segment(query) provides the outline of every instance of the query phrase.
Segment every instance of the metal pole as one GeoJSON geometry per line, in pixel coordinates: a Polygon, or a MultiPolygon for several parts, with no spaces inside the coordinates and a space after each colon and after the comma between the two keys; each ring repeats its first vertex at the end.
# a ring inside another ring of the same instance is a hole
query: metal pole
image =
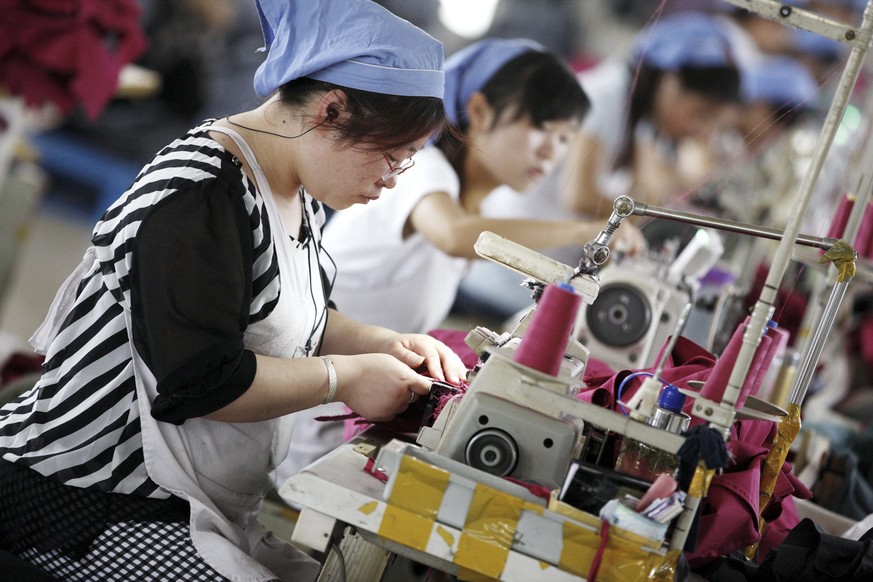
{"type": "MultiPolygon", "coordinates": [[[[633,207],[632,214],[642,216],[665,219],[747,235],[774,240],[782,240],[785,232],[760,226],[681,211],[647,205],[632,200],[633,207]]],[[[795,234],[794,243],[801,245],[828,250],[839,239],[833,238],[825,238],[802,234],[795,234]]],[[[618,197],[616,202],[628,197],[618,197]]]]}
{"type": "Polygon", "coordinates": [[[849,284],[855,273],[855,260],[857,253],[847,244],[843,242],[831,251],[840,254],[834,259],[837,266],[838,278],[832,290],[811,340],[805,350],[789,399],[790,403],[801,405],[812,378],[816,366],[849,284]]]}
{"type": "MultiPolygon", "coordinates": [[[[745,331],[741,348],[724,393],[722,403],[731,407],[735,406],[759,342],[773,313],[776,294],[789,264],[792,246],[797,237],[801,221],[807,209],[814,185],[819,175],[826,156],[843,116],[853,88],[858,78],[873,28],[873,9],[870,2],[865,9],[861,30],[857,33],[863,37],[863,41],[853,46],[826,118],[808,169],[800,188],[782,239],[777,249],[760,295],[753,309],[750,322],[745,331]]],[[[727,438],[730,425],[721,427],[727,438]]]]}
{"type": "MultiPolygon", "coordinates": [[[[867,96],[864,107],[865,116],[867,120],[865,134],[853,151],[849,170],[851,174],[847,196],[855,196],[855,201],[841,237],[851,244],[857,236],[865,210],[873,192],[873,118],[873,90],[867,96]]],[[[812,337],[812,330],[820,329],[820,321],[824,308],[823,297],[828,286],[828,280],[837,280],[838,276],[835,265],[831,264],[826,273],[815,272],[808,308],[803,318],[795,344],[799,354],[806,354],[812,337]]]]}

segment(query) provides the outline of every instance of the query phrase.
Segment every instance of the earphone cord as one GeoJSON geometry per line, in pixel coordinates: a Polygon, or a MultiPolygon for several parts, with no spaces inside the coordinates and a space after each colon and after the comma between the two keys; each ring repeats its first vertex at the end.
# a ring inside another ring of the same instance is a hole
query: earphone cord
{"type": "Polygon", "coordinates": [[[305,135],[327,122],[332,116],[328,116],[322,121],[305,131],[297,135],[289,136],[265,130],[258,129],[240,124],[230,119],[230,116],[226,116],[225,120],[232,125],[254,132],[266,134],[285,139],[296,139],[305,135]]]}
{"type": "MultiPolygon", "coordinates": [[[[314,234],[310,227],[308,214],[305,207],[305,201],[302,190],[300,191],[301,201],[304,206],[303,211],[304,228],[309,239],[308,243],[315,249],[318,268],[318,276],[321,284],[324,302],[324,306],[318,318],[314,323],[305,345],[306,354],[310,357],[312,349],[312,341],[323,320],[327,318],[327,303],[329,295],[335,281],[336,273],[336,266],[335,262],[328,252],[322,248],[320,242],[316,248],[314,234]],[[334,273],[326,287],[322,267],[320,260],[320,252],[323,251],[334,267],[334,273]]],[[[317,302],[314,293],[313,286],[311,283],[309,286],[313,306],[317,309],[317,302]]],[[[311,251],[307,247],[307,260],[308,270],[311,276],[312,272],[311,265],[311,251]]]]}

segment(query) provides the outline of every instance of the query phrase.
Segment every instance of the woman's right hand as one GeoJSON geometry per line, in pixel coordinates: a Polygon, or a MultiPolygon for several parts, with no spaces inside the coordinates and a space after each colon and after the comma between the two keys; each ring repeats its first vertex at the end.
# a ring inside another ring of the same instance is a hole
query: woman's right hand
{"type": "Polygon", "coordinates": [[[336,369],[338,385],[336,399],[342,401],[352,410],[369,421],[385,421],[404,411],[417,398],[428,394],[434,380],[419,374],[392,355],[374,353],[349,356],[329,356],[336,369]]]}

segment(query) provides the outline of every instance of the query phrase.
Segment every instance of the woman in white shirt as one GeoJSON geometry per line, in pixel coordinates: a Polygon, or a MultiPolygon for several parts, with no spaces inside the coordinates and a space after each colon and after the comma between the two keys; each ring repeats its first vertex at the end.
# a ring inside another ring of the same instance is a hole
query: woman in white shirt
{"type": "MultiPolygon", "coordinates": [[[[534,250],[589,241],[600,231],[603,223],[575,220],[541,220],[534,217],[515,219],[488,219],[480,214],[481,203],[496,187],[504,185],[523,192],[544,178],[566,154],[590,104],[567,64],[532,41],[521,39],[485,39],[460,51],[446,61],[446,109],[455,129],[416,155],[415,164],[379,202],[338,212],[326,226],[324,244],[338,266],[332,297],[340,308],[353,317],[404,332],[426,332],[440,325],[451,308],[461,278],[475,253],[473,246],[481,231],[490,231],[534,250]]],[[[638,231],[627,229],[619,235],[633,244],[641,244],[638,231]]]]}
{"type": "MultiPolygon", "coordinates": [[[[446,61],[445,109],[452,127],[441,139],[420,151],[392,190],[382,192],[379,200],[335,213],[325,228],[323,244],[336,263],[337,273],[331,296],[340,311],[358,320],[404,332],[427,332],[439,326],[450,311],[462,276],[475,255],[473,246],[481,231],[490,231],[533,249],[585,243],[600,232],[602,221],[515,219],[488,219],[480,214],[480,204],[497,186],[505,185],[523,192],[539,181],[563,158],[588,109],[588,99],[567,65],[535,42],[523,39],[486,39],[461,50],[446,61]]],[[[339,413],[337,406],[315,408],[299,415],[291,454],[280,467],[278,483],[342,442],[342,430],[338,423],[315,422],[314,417],[339,413]]],[[[618,238],[632,247],[643,245],[638,230],[622,227],[618,238]]]]}

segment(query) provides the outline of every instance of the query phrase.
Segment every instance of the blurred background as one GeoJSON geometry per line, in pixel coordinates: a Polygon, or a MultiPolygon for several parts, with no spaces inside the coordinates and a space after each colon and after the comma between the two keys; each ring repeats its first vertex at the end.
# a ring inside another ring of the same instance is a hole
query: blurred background
{"type": "MultiPolygon", "coordinates": [[[[145,42],[140,55],[120,71],[117,87],[96,115],[78,104],[62,110],[51,101],[22,113],[25,138],[16,146],[10,180],[0,200],[3,248],[0,266],[0,335],[6,345],[22,345],[41,322],[59,285],[80,260],[92,228],[105,206],[121,193],[156,151],[203,118],[218,117],[256,106],[259,101],[252,88],[252,75],[261,61],[262,34],[252,0],[141,0],[131,3],[141,11],[128,19],[141,27],[145,42]]],[[[531,37],[580,66],[612,53],[621,52],[659,3],[654,1],[564,0],[389,0],[382,3],[398,15],[422,27],[444,43],[446,55],[486,35],[531,37]]],[[[84,58],[81,67],[92,67],[95,61],[84,58]]]]}

